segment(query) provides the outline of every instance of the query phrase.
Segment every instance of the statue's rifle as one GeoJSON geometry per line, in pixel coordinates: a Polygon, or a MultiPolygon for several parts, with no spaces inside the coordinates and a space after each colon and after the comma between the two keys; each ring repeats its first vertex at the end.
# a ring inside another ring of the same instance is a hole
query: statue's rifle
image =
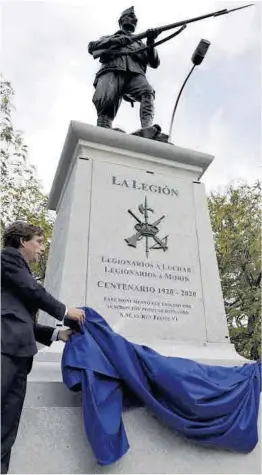
{"type": "Polygon", "coordinates": [[[247,5],[231,9],[230,10],[226,9],[220,10],[215,12],[185,20],[179,21],[175,23],[152,29],[136,35],[132,35],[133,42],[141,40],[149,36],[153,31],[158,35],[166,31],[176,28],[181,27],[179,30],[173,33],[167,37],[154,43],[154,44],[143,47],[141,49],[134,51],[122,50],[106,49],[96,50],[92,52],[94,59],[101,58],[102,54],[116,56],[120,56],[124,55],[137,54],[150,48],[159,46],[165,42],[176,36],[184,30],[188,24],[206,19],[208,18],[221,16],[239,10],[249,7],[255,4],[249,4],[247,5]]]}

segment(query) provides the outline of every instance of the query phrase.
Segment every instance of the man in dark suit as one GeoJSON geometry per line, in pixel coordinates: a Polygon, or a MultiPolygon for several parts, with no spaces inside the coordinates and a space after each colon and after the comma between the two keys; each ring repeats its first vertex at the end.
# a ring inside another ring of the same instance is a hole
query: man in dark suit
{"type": "Polygon", "coordinates": [[[1,379],[1,473],[8,473],[11,450],[16,438],[26,390],[27,376],[31,370],[34,356],[37,352],[36,341],[48,346],[55,340],[67,341],[72,333],[72,329],[64,330],[41,325],[36,322],[36,312],[41,309],[75,330],[79,330],[79,324],[83,323],[85,318],[84,311],[74,307],[68,310],[64,304],[57,300],[50,294],[34,278],[29,267],[29,263],[38,261],[44,251],[44,234],[41,228],[22,221],[16,221],[5,230],[3,236],[3,249],[1,255],[1,379]]]}

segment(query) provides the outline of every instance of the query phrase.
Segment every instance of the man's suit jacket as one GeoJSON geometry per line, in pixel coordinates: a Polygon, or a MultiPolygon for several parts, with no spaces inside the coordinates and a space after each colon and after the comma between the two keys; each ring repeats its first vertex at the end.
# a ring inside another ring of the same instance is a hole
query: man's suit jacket
{"type": "Polygon", "coordinates": [[[44,289],[44,287],[35,280],[27,263],[18,249],[7,247],[2,250],[1,257],[1,346],[1,351],[6,354],[24,357],[32,356],[37,353],[36,340],[45,345],[50,346],[54,328],[41,325],[36,323],[36,314],[39,308],[62,322],[66,309],[65,305],[57,300],[44,289]]]}

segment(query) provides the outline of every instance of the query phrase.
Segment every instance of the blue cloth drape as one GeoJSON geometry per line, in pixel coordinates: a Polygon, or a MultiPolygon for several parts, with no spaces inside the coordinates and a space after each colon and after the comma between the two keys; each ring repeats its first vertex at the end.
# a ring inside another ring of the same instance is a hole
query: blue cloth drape
{"type": "Polygon", "coordinates": [[[241,366],[228,367],[204,365],[184,358],[162,356],[148,347],[134,344],[114,332],[102,317],[92,309],[85,307],[86,323],[82,325],[81,333],[74,334],[64,349],[62,360],[63,382],[73,391],[82,391],[82,402],[85,431],[98,463],[104,465],[113,463],[126,453],[129,446],[122,418],[122,405],[135,406],[147,406],[161,421],[187,438],[205,446],[213,446],[245,453],[252,451],[258,440],[257,424],[261,384],[260,363],[252,363],[241,366]]]}

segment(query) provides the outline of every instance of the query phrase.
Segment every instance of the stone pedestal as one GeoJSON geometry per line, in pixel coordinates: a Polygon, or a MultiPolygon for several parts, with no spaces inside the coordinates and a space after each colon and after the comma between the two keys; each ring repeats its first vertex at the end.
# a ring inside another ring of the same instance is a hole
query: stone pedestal
{"type": "MultiPolygon", "coordinates": [[[[18,435],[11,460],[10,473],[27,474],[146,474],[261,474],[261,443],[248,455],[201,447],[185,439],[159,422],[151,413],[144,408],[126,410],[122,415],[130,445],[130,449],[124,457],[116,463],[106,467],[98,466],[88,442],[84,430],[81,406],[81,395],[70,392],[61,381],[60,365],[57,361],[58,355],[49,355],[49,363],[40,352],[29,381],[26,400],[18,435]]],[[[227,365],[228,361],[224,360],[220,363],[227,365]]]]}
{"type": "MultiPolygon", "coordinates": [[[[199,356],[199,352],[205,352],[208,358],[220,352],[223,358],[238,358],[229,340],[218,271],[204,187],[199,181],[212,160],[212,156],[166,144],[72,121],[49,197],[49,207],[57,212],[46,276],[45,286],[58,298],[70,306],[88,305],[102,314],[116,331],[135,342],[159,348],[167,354],[176,353],[190,357],[199,356]],[[146,221],[152,225],[146,236],[146,221]]],[[[56,324],[55,320],[46,315],[41,317],[41,321],[56,324]]]]}
{"type": "MultiPolygon", "coordinates": [[[[154,141],[76,122],[71,122],[49,198],[49,208],[57,212],[46,276],[45,286],[55,296],[70,306],[91,306],[103,315],[114,330],[136,343],[146,344],[164,355],[185,357],[209,364],[235,365],[245,362],[230,344],[204,186],[198,181],[212,161],[212,156],[154,141]]],[[[260,473],[259,446],[248,456],[202,448],[190,443],[163,426],[144,409],[129,410],[123,415],[131,448],[119,463],[103,468],[97,466],[85,436],[82,422],[79,395],[71,394],[61,381],[60,361],[63,343],[53,343],[49,351],[45,348],[38,353],[29,382],[25,408],[11,466],[10,473],[126,473],[251,473],[260,473]]],[[[56,321],[47,315],[42,314],[39,322],[56,325],[56,321]]]]}

